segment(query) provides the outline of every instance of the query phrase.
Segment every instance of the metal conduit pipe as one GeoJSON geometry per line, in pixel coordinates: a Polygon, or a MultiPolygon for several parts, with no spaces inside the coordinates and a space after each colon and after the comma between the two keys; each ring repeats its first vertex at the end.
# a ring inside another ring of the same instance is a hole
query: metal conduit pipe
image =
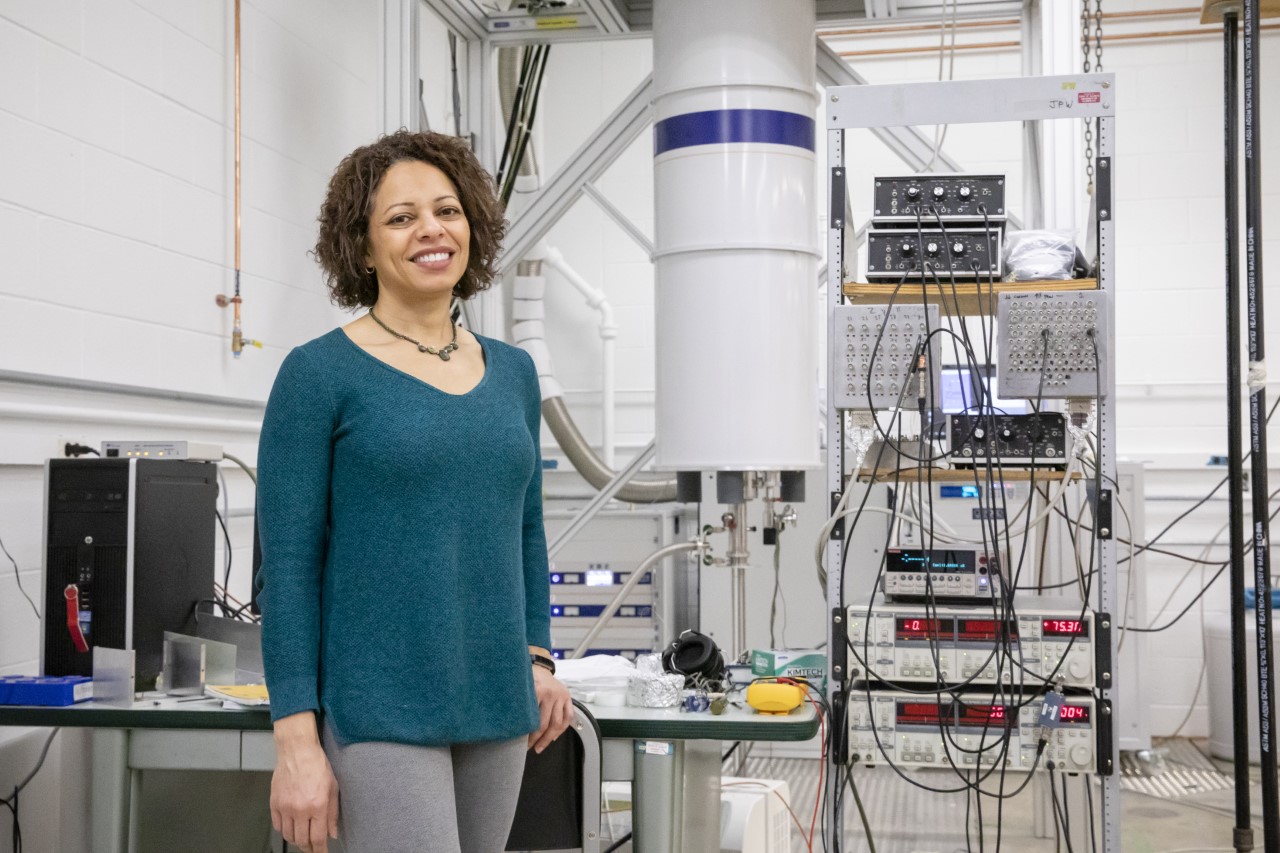
{"type": "Polygon", "coordinates": [[[581,656],[600,633],[628,595],[640,581],[650,567],[669,556],[690,551],[701,551],[709,548],[709,544],[703,539],[669,545],[656,551],[643,560],[631,574],[626,582],[592,625],[583,639],[568,657],[574,659],[581,656]]]}
{"type": "MultiPolygon", "coordinates": [[[[525,50],[532,50],[532,46],[526,47],[504,47],[497,50],[498,69],[497,78],[500,106],[504,120],[509,120],[514,109],[520,73],[520,67],[525,50]]],[[[517,176],[532,179],[532,185],[526,188],[527,192],[536,189],[539,181],[535,158],[531,151],[518,165],[517,176]]]]}
{"type": "MultiPolygon", "coordinates": [[[[516,321],[512,328],[513,341],[533,357],[543,395],[542,414],[558,444],[576,470],[592,486],[598,490],[608,485],[617,473],[599,457],[577,427],[563,399],[561,386],[556,380],[544,336],[542,296],[544,285],[541,275],[542,262],[538,259],[519,262],[513,292],[512,318],[516,321]]],[[[635,478],[616,493],[618,499],[632,503],[657,503],[674,501],[677,494],[676,477],[635,478]]]]}
{"type": "MultiPolygon", "coordinates": [[[[600,489],[610,482],[616,473],[605,465],[576,426],[561,395],[544,399],[542,403],[542,414],[558,444],[579,474],[595,488],[600,489]]],[[[669,502],[676,499],[676,477],[667,478],[637,478],[624,486],[617,492],[617,498],[630,503],[652,503],[669,502]]]]}

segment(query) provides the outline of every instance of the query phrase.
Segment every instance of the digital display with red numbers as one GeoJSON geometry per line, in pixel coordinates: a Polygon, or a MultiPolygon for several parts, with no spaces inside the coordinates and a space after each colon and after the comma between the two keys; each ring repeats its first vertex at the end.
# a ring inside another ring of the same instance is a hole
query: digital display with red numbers
{"type": "Polygon", "coordinates": [[[1018,638],[1016,626],[1012,621],[1001,621],[993,619],[957,619],[957,640],[962,641],[992,641],[1004,639],[1015,642],[1018,638]]]}
{"type": "Polygon", "coordinates": [[[1076,636],[1085,637],[1089,636],[1088,623],[1082,620],[1064,619],[1044,619],[1042,623],[1043,634],[1048,637],[1057,636],[1072,637],[1076,636]]]}
{"type": "Polygon", "coordinates": [[[1085,705],[1079,705],[1063,704],[1060,709],[1059,714],[1059,720],[1063,723],[1089,723],[1089,708],[1085,705]]]}
{"type": "Polygon", "coordinates": [[[1009,725],[1011,721],[1012,711],[1008,706],[998,705],[960,705],[959,722],[960,726],[975,727],[1003,727],[1009,725]]]}
{"type": "MultiPolygon", "coordinates": [[[[953,727],[957,726],[974,728],[1007,728],[1016,722],[1016,709],[1010,706],[989,704],[961,704],[906,701],[898,701],[896,707],[898,724],[953,727]]],[[[1083,711],[1087,714],[1087,708],[1073,707],[1073,715],[1083,711]]],[[[1071,716],[1070,721],[1075,722],[1082,718],[1071,716]]]]}
{"type": "Polygon", "coordinates": [[[917,617],[898,617],[895,622],[897,638],[909,640],[951,640],[954,634],[954,619],[932,619],[917,617]]]}
{"type": "Polygon", "coordinates": [[[898,701],[896,705],[896,716],[898,724],[929,725],[933,726],[950,725],[950,710],[934,702],[898,701]]]}

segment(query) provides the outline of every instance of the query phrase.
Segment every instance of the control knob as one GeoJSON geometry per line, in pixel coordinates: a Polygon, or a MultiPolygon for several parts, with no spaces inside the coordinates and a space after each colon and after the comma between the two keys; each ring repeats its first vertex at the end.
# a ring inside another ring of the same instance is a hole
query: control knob
{"type": "Polygon", "coordinates": [[[916,247],[911,241],[904,241],[899,248],[899,254],[903,257],[910,257],[914,255],[916,247]]]}
{"type": "Polygon", "coordinates": [[[925,244],[925,250],[927,255],[931,257],[937,257],[940,252],[940,245],[936,242],[930,242],[925,244]]]}
{"type": "Polygon", "coordinates": [[[1083,744],[1078,744],[1070,749],[1070,755],[1071,760],[1077,767],[1085,767],[1089,765],[1090,752],[1089,748],[1083,744]]]}
{"type": "Polygon", "coordinates": [[[932,196],[935,201],[939,201],[945,198],[946,190],[944,186],[938,185],[932,188],[932,196]]]}
{"type": "Polygon", "coordinates": [[[967,186],[961,186],[958,190],[958,195],[961,200],[969,200],[972,195],[972,188],[967,186]]]}
{"type": "Polygon", "coordinates": [[[958,241],[953,242],[951,249],[954,256],[959,257],[965,255],[967,248],[963,242],[956,240],[958,241]]]}
{"type": "Polygon", "coordinates": [[[1006,442],[1012,441],[1014,437],[1014,432],[1012,428],[1005,426],[999,432],[999,437],[1006,442]]]}
{"type": "Polygon", "coordinates": [[[916,201],[920,199],[922,192],[921,187],[913,185],[906,189],[905,194],[908,201],[916,201]]]}

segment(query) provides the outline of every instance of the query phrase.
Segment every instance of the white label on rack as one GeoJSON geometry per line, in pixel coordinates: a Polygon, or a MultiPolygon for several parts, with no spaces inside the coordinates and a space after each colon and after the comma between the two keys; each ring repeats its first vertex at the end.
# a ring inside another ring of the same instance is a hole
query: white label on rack
{"type": "Polygon", "coordinates": [[[673,745],[667,742],[651,741],[636,741],[636,748],[637,752],[651,755],[668,755],[673,754],[674,750],[673,745]]]}

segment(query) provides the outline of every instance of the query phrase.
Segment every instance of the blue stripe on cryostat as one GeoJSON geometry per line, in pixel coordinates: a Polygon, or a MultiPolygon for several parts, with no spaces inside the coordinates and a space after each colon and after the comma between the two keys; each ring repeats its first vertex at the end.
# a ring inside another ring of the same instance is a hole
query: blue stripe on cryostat
{"type": "Polygon", "coordinates": [[[683,114],[658,121],[654,127],[655,156],[671,150],[690,146],[731,143],[764,143],[794,146],[811,151],[815,150],[815,121],[812,117],[784,111],[756,109],[724,109],[683,114]]]}

